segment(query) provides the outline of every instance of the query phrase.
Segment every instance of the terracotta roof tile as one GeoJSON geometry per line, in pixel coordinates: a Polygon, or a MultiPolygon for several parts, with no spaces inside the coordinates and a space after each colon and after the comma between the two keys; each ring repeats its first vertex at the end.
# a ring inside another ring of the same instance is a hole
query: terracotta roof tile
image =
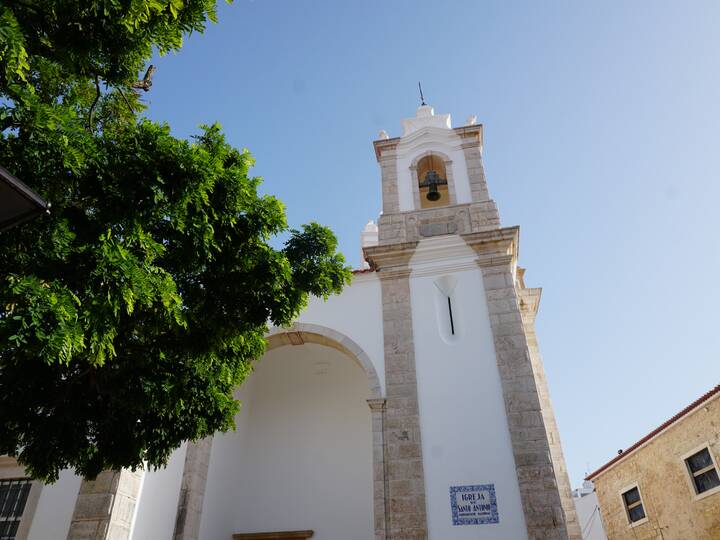
{"type": "Polygon", "coordinates": [[[591,480],[624,458],[650,440],[661,432],[666,429],[705,402],[720,392],[720,384],[703,395],[641,439],[618,455],[613,459],[592,473],[586,476],[585,480],[591,480]]]}

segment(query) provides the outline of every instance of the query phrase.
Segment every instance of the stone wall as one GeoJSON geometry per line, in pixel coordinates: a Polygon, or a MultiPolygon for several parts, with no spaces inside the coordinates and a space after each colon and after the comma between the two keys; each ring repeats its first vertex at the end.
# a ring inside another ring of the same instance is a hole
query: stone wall
{"type": "Polygon", "coordinates": [[[427,540],[427,526],[424,475],[416,377],[408,263],[414,251],[415,243],[407,243],[394,246],[379,246],[366,249],[366,253],[378,271],[381,281],[383,308],[383,325],[385,356],[386,398],[383,430],[384,460],[386,471],[386,502],[387,538],[401,540],[427,540]]]}
{"type": "Polygon", "coordinates": [[[715,540],[720,538],[720,491],[704,497],[695,495],[683,457],[708,442],[716,461],[720,455],[720,396],[716,395],[714,399],[706,402],[648,442],[593,478],[599,500],[604,527],[609,540],[644,540],[651,539],[674,540],[715,540]],[[620,492],[634,483],[638,485],[647,518],[646,522],[630,527],[620,492]]]}
{"type": "Polygon", "coordinates": [[[441,235],[454,234],[463,234],[495,229],[499,228],[500,222],[496,205],[492,200],[476,203],[457,205],[391,214],[384,214],[380,216],[378,224],[379,228],[379,243],[384,244],[417,241],[423,238],[441,235]]]}
{"type": "Polygon", "coordinates": [[[68,535],[68,540],[126,540],[130,537],[130,533],[135,506],[140,493],[143,472],[123,469],[119,471],[104,471],[93,481],[84,480],[81,485],[68,535]]]}

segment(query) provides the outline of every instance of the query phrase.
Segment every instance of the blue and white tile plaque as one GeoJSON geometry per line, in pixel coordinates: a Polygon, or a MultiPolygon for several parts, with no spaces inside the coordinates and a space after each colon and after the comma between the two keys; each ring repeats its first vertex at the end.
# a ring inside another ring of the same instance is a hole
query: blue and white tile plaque
{"type": "Polygon", "coordinates": [[[499,523],[499,518],[496,498],[494,484],[484,484],[486,485],[450,486],[450,497],[453,525],[471,525],[494,524],[499,523]]]}

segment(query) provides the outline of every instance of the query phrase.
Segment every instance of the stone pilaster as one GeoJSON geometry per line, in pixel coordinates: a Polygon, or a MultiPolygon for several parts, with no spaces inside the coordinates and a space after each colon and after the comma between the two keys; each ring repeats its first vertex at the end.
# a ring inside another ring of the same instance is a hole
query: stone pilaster
{"type": "Polygon", "coordinates": [[[173,540],[198,540],[199,536],[200,524],[210,459],[213,437],[208,437],[196,442],[188,442],[185,459],[179,500],[177,509],[175,530],[173,540]]]}
{"type": "Polygon", "coordinates": [[[119,471],[104,471],[93,481],[82,480],[68,535],[68,540],[129,540],[132,521],[136,504],[140,494],[143,472],[124,469],[119,471]]]}
{"type": "Polygon", "coordinates": [[[481,154],[481,149],[478,143],[463,143],[462,148],[465,156],[465,160],[470,183],[472,202],[480,202],[490,200],[481,154]]]}
{"type": "Polygon", "coordinates": [[[371,264],[377,271],[381,281],[383,308],[383,323],[387,401],[384,426],[385,459],[387,475],[388,525],[387,538],[394,540],[427,540],[427,525],[425,493],[413,335],[408,263],[416,246],[415,242],[401,244],[366,248],[366,254],[371,264]]]}
{"type": "Polygon", "coordinates": [[[534,368],[516,286],[516,261],[519,229],[515,227],[464,236],[466,241],[478,254],[478,263],[482,271],[488,309],[503,392],[518,480],[529,540],[570,540],[578,537],[569,535],[568,522],[558,483],[546,419],[552,416],[552,410],[546,410],[544,401],[548,392],[541,390],[534,368]]]}
{"type": "Polygon", "coordinates": [[[384,214],[394,213],[399,211],[399,198],[397,174],[397,166],[396,151],[388,149],[383,152],[379,160],[381,172],[383,210],[384,214]]]}
{"type": "Polygon", "coordinates": [[[373,447],[373,488],[375,540],[387,540],[389,527],[389,513],[388,508],[389,502],[386,496],[388,489],[387,467],[385,455],[386,451],[384,439],[385,423],[386,399],[380,398],[367,400],[371,412],[373,447]]]}
{"type": "Polygon", "coordinates": [[[462,143],[461,148],[463,149],[471,191],[471,197],[473,202],[482,202],[491,200],[489,194],[482,161],[483,129],[482,125],[470,125],[454,129],[455,133],[462,139],[462,143]]]}
{"type": "Polygon", "coordinates": [[[535,319],[539,305],[541,289],[537,288],[525,288],[523,278],[524,270],[518,268],[516,282],[516,286],[523,323],[528,345],[530,359],[542,408],[544,422],[550,447],[550,452],[570,540],[581,540],[582,536],[580,526],[572,496],[572,490],[562,449],[559,431],[553,410],[535,329],[535,319]]]}

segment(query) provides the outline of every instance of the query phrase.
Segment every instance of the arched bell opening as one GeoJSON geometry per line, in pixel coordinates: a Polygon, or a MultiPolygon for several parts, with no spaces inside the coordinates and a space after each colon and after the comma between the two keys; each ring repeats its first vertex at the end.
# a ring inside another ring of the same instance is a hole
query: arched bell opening
{"type": "Polygon", "coordinates": [[[443,206],[450,204],[450,198],[448,180],[448,175],[445,164],[445,159],[439,155],[430,153],[419,160],[416,166],[419,192],[420,208],[431,208],[443,206]]]}

